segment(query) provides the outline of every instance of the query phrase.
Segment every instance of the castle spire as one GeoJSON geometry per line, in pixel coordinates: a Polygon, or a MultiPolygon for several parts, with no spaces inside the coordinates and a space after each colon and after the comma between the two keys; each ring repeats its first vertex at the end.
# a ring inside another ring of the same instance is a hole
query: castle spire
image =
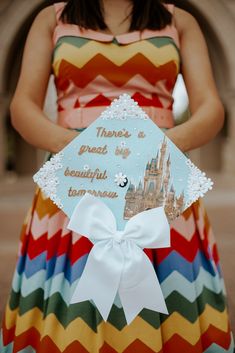
{"type": "Polygon", "coordinates": [[[135,191],[135,187],[133,183],[130,182],[129,186],[127,190],[127,192],[131,192],[135,191]]]}
{"type": "Polygon", "coordinates": [[[161,145],[160,150],[160,155],[159,166],[159,170],[161,174],[163,173],[164,161],[166,156],[167,144],[166,138],[165,135],[161,145]]]}
{"type": "Polygon", "coordinates": [[[160,158],[159,153],[159,149],[158,149],[156,157],[156,164],[157,170],[159,167],[159,156],[160,158]]]}

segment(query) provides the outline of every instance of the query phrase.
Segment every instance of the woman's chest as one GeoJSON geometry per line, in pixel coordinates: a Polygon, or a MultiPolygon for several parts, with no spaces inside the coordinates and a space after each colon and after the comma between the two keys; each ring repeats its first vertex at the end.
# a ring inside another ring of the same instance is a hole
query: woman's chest
{"type": "Polygon", "coordinates": [[[131,81],[140,78],[144,79],[147,84],[155,85],[160,80],[166,80],[170,83],[175,81],[180,69],[180,52],[173,38],[167,36],[159,37],[153,37],[128,43],[119,43],[116,38],[108,42],[104,42],[82,37],[65,35],[59,38],[57,41],[53,51],[52,62],[52,68],[58,84],[67,81],[73,81],[77,86],[81,88],[85,87],[88,83],[97,79],[109,82],[116,86],[120,87],[131,81]]]}

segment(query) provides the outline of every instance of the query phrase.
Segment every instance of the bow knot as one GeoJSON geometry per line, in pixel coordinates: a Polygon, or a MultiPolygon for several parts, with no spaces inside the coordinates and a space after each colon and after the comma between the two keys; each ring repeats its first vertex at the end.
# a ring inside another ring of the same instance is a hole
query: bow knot
{"type": "Polygon", "coordinates": [[[168,313],[165,302],[158,279],[151,262],[142,249],[147,248],[158,248],[170,246],[170,228],[163,207],[160,207],[144,211],[132,217],[126,224],[124,230],[117,230],[116,220],[112,212],[105,203],[90,194],[86,193],[76,206],[68,225],[68,229],[87,237],[95,244],[89,254],[84,270],[72,296],[71,303],[81,302],[87,300],[93,300],[104,320],[107,320],[115,298],[118,292],[128,325],[134,319],[143,308],[145,308],[167,314],[168,313]]]}
{"type": "Polygon", "coordinates": [[[123,236],[124,232],[123,231],[119,231],[117,230],[115,235],[113,239],[118,243],[120,244],[124,239],[123,240],[123,236]]]}

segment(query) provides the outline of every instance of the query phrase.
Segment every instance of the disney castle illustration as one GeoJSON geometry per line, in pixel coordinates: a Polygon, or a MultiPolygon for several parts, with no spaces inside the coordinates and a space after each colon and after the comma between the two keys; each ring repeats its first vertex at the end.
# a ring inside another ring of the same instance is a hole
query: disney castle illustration
{"type": "Polygon", "coordinates": [[[134,183],[130,183],[125,196],[124,219],[129,219],[136,214],[145,210],[161,206],[163,206],[168,219],[172,220],[182,213],[184,205],[184,192],[177,196],[174,187],[172,180],[170,167],[171,163],[170,157],[170,153],[167,153],[167,142],[165,136],[157,152],[157,156],[147,163],[145,171],[144,177],[136,186],[134,183]]]}

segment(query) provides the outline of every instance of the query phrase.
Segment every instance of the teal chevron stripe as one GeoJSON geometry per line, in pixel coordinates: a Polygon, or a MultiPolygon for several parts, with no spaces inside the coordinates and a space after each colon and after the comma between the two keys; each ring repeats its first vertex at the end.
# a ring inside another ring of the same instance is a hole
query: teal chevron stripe
{"type": "Polygon", "coordinates": [[[150,42],[152,44],[156,47],[160,48],[166,45],[171,44],[176,48],[180,58],[181,58],[181,54],[180,50],[176,44],[172,37],[163,36],[161,37],[157,37],[147,38],[146,41],[150,42]]]}
{"type": "Polygon", "coordinates": [[[90,42],[90,39],[82,37],[77,36],[65,35],[66,36],[61,36],[57,41],[55,46],[54,47],[52,52],[53,54],[53,59],[54,57],[56,52],[59,47],[65,43],[71,44],[72,45],[78,48],[82,47],[84,45],[88,42],[90,42]]]}
{"type": "Polygon", "coordinates": [[[167,298],[174,290],[181,294],[190,301],[193,302],[202,292],[204,287],[212,291],[213,292],[218,293],[222,290],[224,295],[226,294],[225,290],[224,281],[219,275],[213,276],[202,267],[201,267],[198,274],[197,278],[192,282],[187,280],[180,272],[174,271],[161,283],[161,287],[165,298],[167,298]]]}

